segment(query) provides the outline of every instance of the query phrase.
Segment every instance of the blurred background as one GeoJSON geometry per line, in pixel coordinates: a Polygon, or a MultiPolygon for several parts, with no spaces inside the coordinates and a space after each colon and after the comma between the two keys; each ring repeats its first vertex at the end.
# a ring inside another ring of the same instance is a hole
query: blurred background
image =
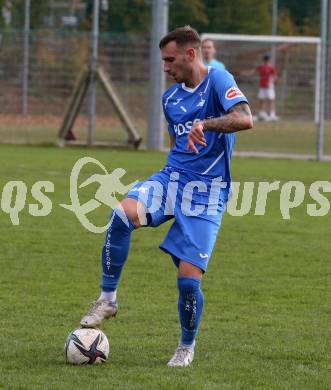
{"type": "MultiPolygon", "coordinates": [[[[150,114],[155,108],[151,103],[151,43],[153,39],[153,19],[155,3],[162,3],[168,30],[188,23],[202,34],[215,34],[216,56],[235,77],[240,87],[249,99],[253,114],[257,114],[258,73],[247,76],[249,70],[254,69],[261,61],[263,55],[271,53],[278,71],[276,94],[277,122],[256,122],[256,131],[238,135],[237,150],[244,153],[260,155],[291,154],[300,158],[315,158],[320,148],[320,157],[327,158],[331,153],[331,91],[330,2],[326,0],[325,42],[321,41],[323,8],[323,1],[297,0],[239,0],[232,2],[221,0],[99,0],[97,15],[94,0],[42,0],[0,0],[0,143],[56,144],[59,130],[69,100],[82,69],[90,64],[96,27],[93,23],[93,15],[97,17],[98,66],[102,66],[133,123],[143,138],[142,147],[148,145],[148,130],[151,126],[150,114]],[[283,36],[282,42],[272,42],[263,36],[283,36]],[[286,37],[302,37],[296,41],[286,41],[286,37]],[[319,110],[323,106],[323,124],[319,110]],[[242,34],[251,36],[246,40],[242,38],[242,34]],[[325,47],[323,62],[323,43],[325,47]]],[[[107,99],[100,85],[96,84],[96,114],[93,120],[93,142],[125,140],[127,136],[113,106],[107,99]]],[[[76,139],[84,143],[88,138],[88,103],[86,98],[74,127],[76,139]]],[[[150,148],[159,149],[167,145],[166,136],[162,137],[160,143],[149,144],[150,148]]]]}

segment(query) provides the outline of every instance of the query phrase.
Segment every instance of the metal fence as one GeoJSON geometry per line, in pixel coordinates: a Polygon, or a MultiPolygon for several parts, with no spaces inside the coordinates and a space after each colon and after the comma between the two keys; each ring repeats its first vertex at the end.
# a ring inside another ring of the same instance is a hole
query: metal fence
{"type": "MultiPolygon", "coordinates": [[[[28,115],[22,116],[24,93],[23,83],[24,65],[24,33],[19,31],[0,32],[0,130],[1,142],[33,143],[56,142],[57,134],[65,107],[80,71],[88,63],[90,34],[57,31],[56,30],[30,31],[29,38],[28,81],[27,100],[26,104],[28,115]]],[[[314,155],[316,150],[315,93],[316,46],[302,44],[277,45],[277,65],[281,71],[277,88],[277,108],[281,120],[276,123],[256,123],[256,134],[239,135],[237,150],[288,153],[307,155],[314,155]]],[[[149,37],[123,34],[101,34],[99,38],[99,62],[111,79],[122,101],[138,130],[145,136],[149,109],[148,102],[149,64],[149,37]]],[[[218,54],[231,72],[235,75],[240,86],[248,96],[253,110],[257,107],[256,93],[257,89],[257,77],[243,77],[241,71],[254,66],[266,48],[260,44],[248,44],[229,42],[220,44],[218,54]]],[[[104,96],[102,90],[97,88],[97,115],[95,139],[118,138],[125,137],[114,111],[104,96]]],[[[75,130],[82,139],[86,139],[86,104],[80,116],[75,130]]],[[[330,121],[326,124],[325,141],[325,154],[331,154],[331,130],[330,121]]],[[[327,86],[327,101],[325,106],[328,121],[331,115],[330,80],[327,86]]]]}
{"type": "MultiPolygon", "coordinates": [[[[316,59],[316,45],[286,43],[273,45],[277,54],[276,68],[278,69],[278,75],[275,86],[276,92],[276,105],[278,115],[287,120],[291,120],[314,121],[315,115],[316,59]]],[[[257,65],[261,64],[263,55],[268,54],[271,50],[271,45],[267,43],[253,42],[241,42],[227,41],[229,42],[215,43],[222,60],[226,65],[229,71],[235,76],[237,81],[249,99],[254,110],[258,107],[257,95],[259,80],[258,73],[254,72],[249,77],[245,76],[245,70],[254,70],[257,65]]]]}
{"type": "MultiPolygon", "coordinates": [[[[88,62],[89,50],[89,33],[70,33],[47,31],[30,33],[29,67],[28,108],[29,114],[61,114],[67,97],[71,92],[76,79],[79,73],[88,62]]],[[[122,95],[125,102],[133,108],[135,116],[141,112],[137,106],[132,104],[131,97],[138,97],[140,105],[145,101],[140,99],[148,80],[148,56],[149,45],[146,37],[131,37],[105,34],[101,36],[99,42],[99,64],[103,66],[114,82],[119,85],[119,91],[122,95]]],[[[2,33],[2,40],[0,50],[0,87],[2,92],[0,98],[0,113],[20,113],[22,108],[23,86],[23,34],[19,32],[2,33]]],[[[101,113],[108,113],[105,108],[101,113]]]]}
{"type": "MultiPolygon", "coordinates": [[[[6,117],[6,127],[1,126],[1,142],[11,141],[24,142],[54,142],[56,138],[56,131],[60,123],[66,105],[80,72],[87,65],[89,57],[89,33],[69,33],[49,31],[30,32],[27,104],[27,118],[21,116],[24,104],[23,52],[24,34],[20,32],[13,32],[1,33],[0,56],[0,115],[6,117]],[[29,128],[29,123],[50,123],[44,133],[38,131],[19,129],[26,120],[29,128]],[[11,118],[13,127],[10,126],[11,118]]],[[[145,128],[148,114],[147,104],[149,45],[148,38],[143,36],[134,36],[105,34],[100,36],[99,43],[99,63],[104,69],[113,83],[123,103],[139,127],[145,128]]],[[[117,119],[110,104],[105,98],[99,87],[97,93],[97,113],[101,123],[99,127],[110,126],[114,123],[118,126],[117,119]],[[106,117],[111,121],[105,124],[106,117]]],[[[81,125],[84,125],[86,107],[82,110],[81,125]]]]}

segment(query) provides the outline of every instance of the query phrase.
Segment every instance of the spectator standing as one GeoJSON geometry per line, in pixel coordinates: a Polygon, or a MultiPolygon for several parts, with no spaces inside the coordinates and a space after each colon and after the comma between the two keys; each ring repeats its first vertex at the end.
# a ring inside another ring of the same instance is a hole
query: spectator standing
{"type": "Polygon", "coordinates": [[[224,70],[225,70],[225,66],[222,62],[217,60],[215,57],[216,51],[214,43],[215,42],[211,39],[207,38],[202,41],[202,51],[203,61],[205,66],[210,66],[217,69],[224,70]]]}

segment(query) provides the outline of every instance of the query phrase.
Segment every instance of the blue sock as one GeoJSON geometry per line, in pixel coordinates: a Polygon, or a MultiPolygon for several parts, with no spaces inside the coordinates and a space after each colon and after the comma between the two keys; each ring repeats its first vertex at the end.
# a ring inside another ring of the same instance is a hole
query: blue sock
{"type": "Polygon", "coordinates": [[[178,286],[179,292],[178,309],[181,326],[181,343],[189,346],[193,344],[198,331],[198,329],[202,312],[204,300],[203,294],[200,288],[201,279],[199,279],[184,277],[178,277],[178,286]]]}
{"type": "Polygon", "coordinates": [[[116,209],[111,213],[110,225],[107,231],[104,245],[102,251],[102,268],[103,270],[101,287],[103,291],[109,292],[116,290],[120,277],[122,269],[128,256],[131,233],[134,229],[134,225],[122,211],[116,209]]]}

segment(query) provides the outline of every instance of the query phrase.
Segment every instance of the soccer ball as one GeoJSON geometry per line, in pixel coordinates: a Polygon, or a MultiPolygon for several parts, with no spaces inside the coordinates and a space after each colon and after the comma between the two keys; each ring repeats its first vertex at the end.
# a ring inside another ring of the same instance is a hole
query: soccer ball
{"type": "Polygon", "coordinates": [[[109,343],[107,337],[101,330],[86,328],[79,328],[70,333],[65,344],[65,355],[68,363],[79,365],[86,364],[96,364],[101,363],[107,360],[109,353],[109,343]]]}

